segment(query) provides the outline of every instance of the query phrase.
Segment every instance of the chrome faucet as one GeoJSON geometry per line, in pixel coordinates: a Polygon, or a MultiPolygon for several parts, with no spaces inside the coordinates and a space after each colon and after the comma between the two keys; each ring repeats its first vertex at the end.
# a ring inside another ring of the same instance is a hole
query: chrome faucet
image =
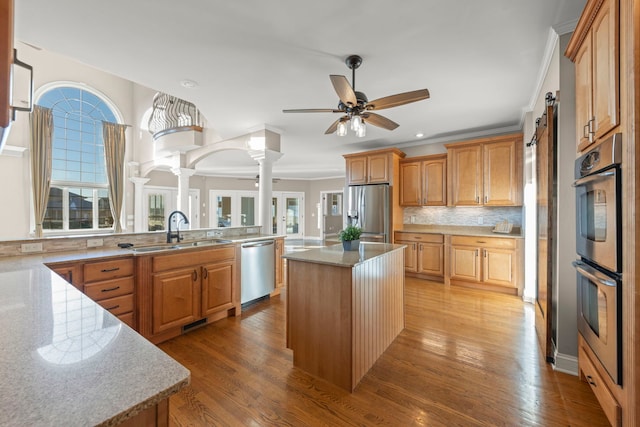
{"type": "Polygon", "coordinates": [[[179,232],[179,224],[176,220],[176,232],[172,234],[171,226],[174,216],[178,215],[182,216],[182,220],[185,224],[189,224],[188,218],[186,216],[183,212],[177,210],[172,212],[171,212],[168,218],[167,243],[172,243],[172,239],[175,237],[179,243],[182,239],[179,232]]]}

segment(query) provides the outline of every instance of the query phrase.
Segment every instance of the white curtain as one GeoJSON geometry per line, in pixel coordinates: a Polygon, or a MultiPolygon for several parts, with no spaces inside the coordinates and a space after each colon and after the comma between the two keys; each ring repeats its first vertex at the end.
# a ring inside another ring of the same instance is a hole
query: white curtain
{"type": "Polygon", "coordinates": [[[49,195],[52,165],[52,149],[53,115],[51,109],[35,105],[30,115],[31,135],[30,143],[31,159],[31,170],[33,190],[34,213],[35,219],[35,237],[42,237],[43,231],[43,223],[45,216],[49,195]]]}
{"type": "Polygon", "coordinates": [[[111,212],[113,217],[114,225],[114,232],[118,233],[122,231],[120,219],[121,215],[123,201],[124,187],[124,172],[125,150],[126,142],[125,135],[126,125],[107,122],[103,122],[103,137],[105,150],[106,168],[109,186],[109,196],[111,212]]]}

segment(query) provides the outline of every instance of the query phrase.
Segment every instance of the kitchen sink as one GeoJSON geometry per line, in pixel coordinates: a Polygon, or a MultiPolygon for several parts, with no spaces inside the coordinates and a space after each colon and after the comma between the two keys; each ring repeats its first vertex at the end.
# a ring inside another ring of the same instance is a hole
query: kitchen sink
{"type": "Polygon", "coordinates": [[[178,249],[181,247],[177,245],[159,245],[157,246],[150,246],[134,248],[131,248],[131,250],[137,253],[142,253],[147,252],[158,251],[163,250],[178,249]]]}
{"type": "Polygon", "coordinates": [[[133,252],[140,253],[152,252],[157,251],[174,250],[184,248],[196,247],[201,246],[207,246],[221,244],[225,244],[234,243],[230,240],[226,239],[209,239],[207,240],[203,240],[192,242],[188,242],[172,244],[160,245],[149,246],[135,247],[130,248],[133,252]]]}

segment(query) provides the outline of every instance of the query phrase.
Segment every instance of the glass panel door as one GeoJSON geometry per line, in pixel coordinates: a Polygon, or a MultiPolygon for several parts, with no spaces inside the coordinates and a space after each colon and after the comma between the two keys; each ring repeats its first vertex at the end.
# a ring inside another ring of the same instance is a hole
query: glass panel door
{"type": "Polygon", "coordinates": [[[217,195],[214,200],[216,208],[217,227],[230,227],[232,219],[232,197],[223,195],[217,195]]]}
{"type": "Polygon", "coordinates": [[[244,195],[240,197],[240,221],[242,226],[251,226],[256,225],[256,221],[257,201],[255,196],[244,195]]]}
{"type": "Polygon", "coordinates": [[[283,235],[294,238],[303,238],[304,234],[304,193],[274,193],[272,207],[273,229],[273,233],[279,235],[283,235]]]}

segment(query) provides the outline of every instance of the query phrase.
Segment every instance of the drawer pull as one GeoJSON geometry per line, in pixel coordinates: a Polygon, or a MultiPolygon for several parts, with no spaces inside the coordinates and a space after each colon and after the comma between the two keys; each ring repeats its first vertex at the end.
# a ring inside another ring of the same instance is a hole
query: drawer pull
{"type": "Polygon", "coordinates": [[[587,381],[590,385],[597,386],[597,385],[593,380],[592,376],[588,375],[586,377],[587,381]]]}
{"type": "Polygon", "coordinates": [[[111,311],[116,309],[120,307],[120,305],[118,305],[108,308],[106,308],[106,310],[111,311]]]}
{"type": "Polygon", "coordinates": [[[109,292],[114,291],[120,288],[120,286],[116,286],[116,287],[104,289],[101,290],[101,292],[109,292]]]}
{"type": "Polygon", "coordinates": [[[115,268],[106,269],[102,269],[101,272],[105,273],[110,272],[112,272],[120,270],[120,267],[113,267],[115,268]]]}
{"type": "Polygon", "coordinates": [[[476,241],[477,243],[484,244],[487,242],[485,241],[476,241]]]}

